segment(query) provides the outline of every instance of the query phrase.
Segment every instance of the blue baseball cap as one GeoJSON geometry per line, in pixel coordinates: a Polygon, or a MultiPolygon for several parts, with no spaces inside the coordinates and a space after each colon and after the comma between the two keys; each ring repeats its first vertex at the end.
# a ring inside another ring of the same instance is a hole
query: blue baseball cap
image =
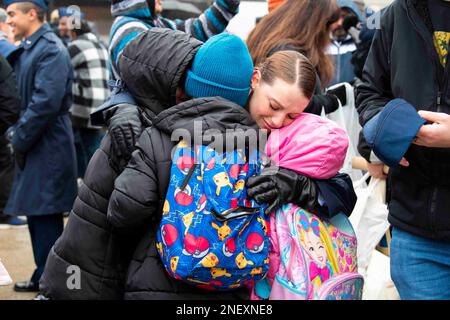
{"type": "Polygon", "coordinates": [[[58,8],[59,17],[66,17],[79,16],[81,20],[85,20],[85,16],[83,12],[79,11],[77,7],[73,7],[69,6],[71,7],[62,7],[58,8]]]}
{"type": "Polygon", "coordinates": [[[45,10],[49,9],[48,8],[48,0],[4,0],[4,4],[6,7],[14,3],[17,3],[30,2],[45,10]]]}
{"type": "Polygon", "coordinates": [[[394,168],[398,166],[400,161],[407,151],[416,136],[418,131],[427,122],[417,113],[417,109],[403,99],[393,99],[385,106],[381,112],[367,122],[363,129],[363,134],[368,144],[372,149],[376,156],[384,163],[390,167],[394,168]]]}

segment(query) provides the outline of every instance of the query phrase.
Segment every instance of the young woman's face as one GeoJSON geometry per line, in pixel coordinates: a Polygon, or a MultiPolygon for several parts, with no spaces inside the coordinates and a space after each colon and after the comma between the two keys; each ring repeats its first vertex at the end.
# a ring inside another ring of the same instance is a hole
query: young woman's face
{"type": "Polygon", "coordinates": [[[267,129],[269,132],[273,129],[278,129],[289,125],[301,114],[311,101],[305,97],[296,84],[289,84],[281,79],[276,79],[271,86],[261,80],[260,72],[255,69],[252,80],[252,86],[253,94],[249,103],[249,108],[250,114],[253,119],[261,129],[267,129]]]}

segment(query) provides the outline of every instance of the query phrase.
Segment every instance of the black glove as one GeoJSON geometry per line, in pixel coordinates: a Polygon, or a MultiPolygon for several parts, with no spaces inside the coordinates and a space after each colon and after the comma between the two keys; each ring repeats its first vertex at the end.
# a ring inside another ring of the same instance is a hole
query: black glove
{"type": "Polygon", "coordinates": [[[131,155],[135,148],[135,144],[144,129],[141,119],[139,110],[137,106],[129,105],[119,105],[105,111],[105,117],[111,138],[111,152],[110,157],[113,163],[115,163],[117,167],[122,168],[126,165],[131,157],[131,155]]]}
{"type": "Polygon", "coordinates": [[[359,22],[359,20],[357,16],[355,15],[348,15],[348,16],[344,18],[342,25],[345,31],[348,32],[351,27],[355,27],[356,28],[359,22]]]}
{"type": "MultiPolygon", "coordinates": [[[[327,93],[323,95],[322,94],[316,95],[315,94],[311,100],[310,104],[314,104],[317,109],[317,106],[320,106],[320,110],[321,112],[323,106],[326,115],[333,112],[337,110],[339,106],[339,101],[337,97],[333,94],[327,93]]],[[[319,114],[320,116],[320,113],[316,113],[314,114],[319,114]]]]}
{"type": "Polygon", "coordinates": [[[344,84],[341,85],[333,89],[327,91],[327,94],[331,94],[336,96],[339,100],[343,106],[347,104],[347,99],[346,88],[344,84]]]}
{"type": "Polygon", "coordinates": [[[307,210],[312,210],[316,208],[318,204],[318,192],[315,182],[309,178],[287,169],[279,168],[279,170],[269,169],[265,169],[260,176],[250,177],[246,183],[248,196],[252,198],[260,204],[268,204],[265,214],[273,212],[283,205],[290,203],[294,203],[307,210]]]}

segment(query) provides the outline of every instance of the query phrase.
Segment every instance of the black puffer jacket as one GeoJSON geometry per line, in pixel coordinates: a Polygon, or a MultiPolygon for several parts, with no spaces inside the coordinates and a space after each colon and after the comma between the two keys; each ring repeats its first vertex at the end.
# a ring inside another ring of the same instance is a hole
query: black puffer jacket
{"type": "Polygon", "coordinates": [[[171,157],[172,150],[176,143],[171,141],[171,135],[174,130],[181,129],[188,130],[195,141],[200,141],[201,137],[194,138],[194,121],[202,123],[202,130],[215,129],[224,134],[227,129],[258,129],[246,110],[227,100],[217,97],[191,100],[173,107],[159,114],[153,121],[153,127],[145,130],[141,136],[131,160],[127,167],[115,182],[115,189],[111,197],[108,213],[108,220],[117,228],[138,228],[143,225],[147,225],[147,230],[138,246],[128,271],[126,287],[125,299],[225,299],[248,298],[248,289],[242,289],[229,293],[205,291],[171,278],[164,268],[156,248],[156,232],[162,214],[165,197],[170,179],[171,157]]]}
{"type": "MultiPolygon", "coordinates": [[[[40,289],[46,295],[54,299],[122,299],[126,270],[140,236],[139,227],[130,233],[123,229],[118,232],[106,219],[108,203],[114,186],[114,181],[119,173],[112,164],[110,155],[111,143],[109,134],[107,134],[91,160],[87,169],[83,185],[80,189],[65,230],[50,252],[44,273],[40,282],[40,289]],[[79,266],[81,274],[81,289],[71,289],[66,285],[72,273],[67,273],[71,265],[79,266]]],[[[152,29],[136,37],[124,51],[123,57],[128,63],[121,78],[134,87],[146,91],[144,100],[138,90],[132,91],[147,116],[153,116],[168,106],[174,105],[177,86],[187,66],[193,58],[201,43],[184,33],[163,29],[152,29]],[[145,77],[149,77],[159,86],[152,86],[145,77]],[[133,52],[133,59],[128,59],[126,54],[133,52]],[[141,72],[145,66],[147,73],[141,72]]],[[[142,116],[145,125],[151,125],[144,120],[150,117],[142,116]]]]}
{"type": "MultiPolygon", "coordinates": [[[[372,46],[363,73],[363,83],[358,87],[357,104],[362,126],[383,109],[388,102],[395,98],[403,98],[418,109],[450,114],[450,62],[443,71],[433,41],[433,28],[428,9],[426,0],[398,0],[387,8],[381,20],[381,29],[376,31],[372,46]]],[[[396,227],[419,236],[449,241],[450,235],[450,148],[427,148],[412,144],[404,157],[411,163],[408,167],[400,166],[390,171],[389,178],[392,186],[389,207],[389,222],[396,227]]],[[[368,151],[364,156],[369,157],[368,151]]]]}

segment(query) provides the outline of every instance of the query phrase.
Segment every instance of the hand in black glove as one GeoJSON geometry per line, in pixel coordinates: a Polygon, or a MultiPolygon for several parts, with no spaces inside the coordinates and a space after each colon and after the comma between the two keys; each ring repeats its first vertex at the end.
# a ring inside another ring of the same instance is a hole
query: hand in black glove
{"type": "Polygon", "coordinates": [[[339,101],[337,97],[333,94],[328,93],[326,94],[318,94],[314,95],[308,107],[305,111],[305,112],[309,112],[317,115],[321,115],[322,109],[324,109],[326,115],[327,114],[331,113],[337,110],[339,106],[339,101]]]}
{"type": "Polygon", "coordinates": [[[339,100],[343,106],[347,104],[347,99],[346,88],[344,84],[341,85],[333,89],[327,91],[327,94],[331,94],[336,96],[339,100]]]}
{"type": "Polygon", "coordinates": [[[345,31],[348,32],[351,27],[355,27],[356,28],[359,22],[359,20],[357,16],[352,14],[347,16],[346,16],[343,21],[342,25],[345,31]]]}
{"type": "Polygon", "coordinates": [[[112,161],[120,168],[124,167],[131,157],[131,155],[135,148],[135,144],[144,129],[140,116],[140,112],[137,106],[129,105],[118,105],[104,112],[111,138],[111,152],[110,156],[112,161]]]}
{"type": "Polygon", "coordinates": [[[312,210],[316,208],[318,203],[318,192],[314,181],[307,177],[287,169],[279,168],[279,170],[269,169],[264,170],[260,176],[250,177],[247,182],[247,194],[260,204],[268,204],[265,214],[268,214],[276,210],[283,205],[289,203],[293,203],[298,205],[307,210],[312,210]]]}

